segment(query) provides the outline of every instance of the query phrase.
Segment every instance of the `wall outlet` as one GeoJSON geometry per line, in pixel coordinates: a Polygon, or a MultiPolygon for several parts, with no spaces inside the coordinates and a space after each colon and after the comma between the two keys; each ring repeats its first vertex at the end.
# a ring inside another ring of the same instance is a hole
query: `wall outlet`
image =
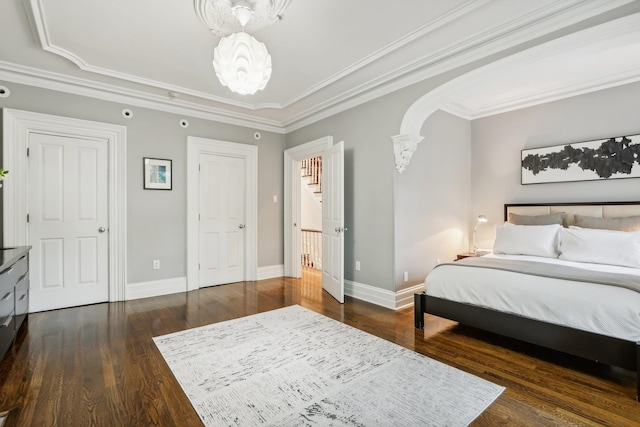
{"type": "Polygon", "coordinates": [[[356,271],[360,271],[361,267],[360,261],[355,261],[355,269],[356,271]]]}
{"type": "Polygon", "coordinates": [[[278,198],[277,195],[273,195],[273,203],[277,203],[278,202],[278,198]]]}
{"type": "Polygon", "coordinates": [[[160,260],[153,260],[153,269],[160,269],[160,260]]]}
{"type": "Polygon", "coordinates": [[[436,265],[439,265],[441,263],[441,259],[437,258],[439,259],[436,259],[436,265]]]}
{"type": "Polygon", "coordinates": [[[403,278],[404,282],[408,282],[409,278],[409,274],[408,271],[406,271],[404,272],[404,276],[403,278]]]}

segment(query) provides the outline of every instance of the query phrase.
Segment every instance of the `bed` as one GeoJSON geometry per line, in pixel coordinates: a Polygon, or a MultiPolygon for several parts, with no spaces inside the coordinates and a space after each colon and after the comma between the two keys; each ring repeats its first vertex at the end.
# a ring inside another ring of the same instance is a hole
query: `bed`
{"type": "MultiPolygon", "coordinates": [[[[588,224],[590,220],[604,222],[640,216],[640,202],[613,202],[607,203],[523,204],[507,204],[504,208],[504,219],[515,218],[545,218],[562,215],[563,225],[538,228],[524,226],[516,227],[519,232],[536,230],[536,235],[544,235],[540,230],[557,230],[559,240],[561,232],[566,244],[563,260],[542,254],[492,254],[441,265],[434,269],[425,280],[425,292],[415,295],[415,328],[424,328],[424,312],[455,321],[463,324],[610,365],[636,371],[637,398],[640,402],[640,264],[640,259],[629,258],[628,265],[611,265],[607,263],[577,262],[569,256],[573,253],[570,244],[573,233],[595,234],[624,239],[637,237],[640,232],[627,233],[590,230],[574,227],[576,218],[581,221],[578,225],[599,228],[588,224]],[[563,269],[573,274],[564,278],[542,277],[540,271],[563,269]],[[599,284],[595,282],[613,275],[616,283],[599,284]],[[523,274],[520,267],[533,270],[523,274]]],[[[515,226],[505,224],[497,233],[512,233],[515,226]]],[[[500,234],[500,243],[496,238],[496,245],[504,246],[504,234],[500,234]]],[[[612,262],[619,264],[618,259],[634,251],[625,251],[612,262]]]]}

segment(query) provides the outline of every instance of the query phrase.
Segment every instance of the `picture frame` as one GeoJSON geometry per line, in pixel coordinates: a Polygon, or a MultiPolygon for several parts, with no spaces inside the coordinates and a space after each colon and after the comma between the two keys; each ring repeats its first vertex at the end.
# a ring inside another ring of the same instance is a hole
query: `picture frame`
{"type": "Polygon", "coordinates": [[[586,141],[533,149],[525,149],[521,151],[521,185],[531,184],[618,179],[623,178],[640,178],[640,135],[630,135],[586,141]]]}
{"type": "Polygon", "coordinates": [[[172,190],[172,160],[168,159],[163,159],[144,157],[143,160],[143,189],[148,190],[172,190]]]}

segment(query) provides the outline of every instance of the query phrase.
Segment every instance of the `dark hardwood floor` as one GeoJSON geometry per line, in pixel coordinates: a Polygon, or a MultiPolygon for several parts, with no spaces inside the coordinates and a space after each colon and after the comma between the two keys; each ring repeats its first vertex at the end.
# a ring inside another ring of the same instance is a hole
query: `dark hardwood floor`
{"type": "Polygon", "coordinates": [[[0,366],[0,413],[8,411],[5,426],[199,426],[200,421],[152,341],[152,337],[295,304],[303,306],[503,386],[507,389],[473,424],[480,426],[511,425],[523,426],[558,425],[640,425],[640,403],[635,401],[635,373],[571,357],[469,328],[432,316],[427,316],[425,331],[413,329],[413,308],[394,311],[347,297],[343,306],[321,290],[317,275],[311,274],[302,280],[276,279],[219,286],[186,293],[119,303],[100,304],[32,314],[0,366]]]}

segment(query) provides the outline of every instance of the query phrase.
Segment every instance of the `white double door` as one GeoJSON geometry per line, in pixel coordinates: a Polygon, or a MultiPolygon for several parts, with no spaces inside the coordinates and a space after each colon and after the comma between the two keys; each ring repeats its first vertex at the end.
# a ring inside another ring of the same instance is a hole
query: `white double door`
{"type": "Polygon", "coordinates": [[[202,287],[245,281],[245,255],[246,181],[246,158],[213,154],[199,154],[199,279],[198,286],[202,287]]]}
{"type": "Polygon", "coordinates": [[[32,246],[30,257],[30,311],[39,311],[109,301],[108,264],[108,144],[106,140],[85,138],[51,133],[31,133],[29,140],[29,240],[32,246]]]}

